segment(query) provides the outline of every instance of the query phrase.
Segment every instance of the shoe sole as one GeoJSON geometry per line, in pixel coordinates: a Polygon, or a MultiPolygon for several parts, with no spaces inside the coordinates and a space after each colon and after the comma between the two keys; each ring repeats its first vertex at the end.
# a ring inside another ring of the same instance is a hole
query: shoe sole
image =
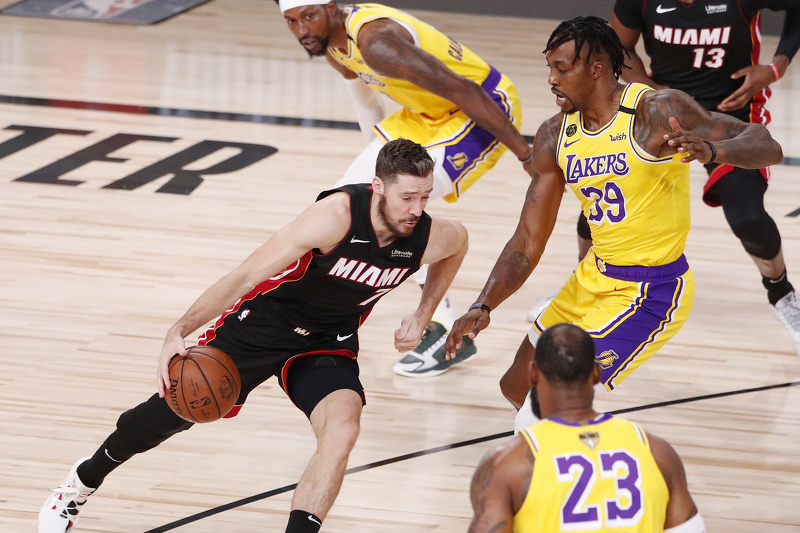
{"type": "Polygon", "coordinates": [[[410,371],[406,371],[395,367],[392,368],[393,372],[401,376],[415,378],[434,377],[442,374],[458,364],[460,364],[467,360],[476,354],[477,350],[476,350],[459,361],[453,363],[442,369],[432,369],[422,373],[410,371]]]}

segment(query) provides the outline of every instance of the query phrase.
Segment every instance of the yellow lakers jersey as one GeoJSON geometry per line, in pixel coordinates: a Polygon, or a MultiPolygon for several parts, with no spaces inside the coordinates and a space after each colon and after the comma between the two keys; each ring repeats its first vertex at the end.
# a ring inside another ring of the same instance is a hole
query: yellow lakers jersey
{"type": "Polygon", "coordinates": [[[369,88],[382,92],[406,108],[433,119],[444,117],[457,108],[452,102],[428,92],[409,82],[400,79],[384,77],[372,71],[365,63],[357,44],[359,32],[363,25],[378,19],[388,18],[403,26],[413,36],[415,44],[441,61],[452,71],[475,82],[479,85],[486,79],[490,71],[489,65],[466,47],[444,35],[433,27],[404,12],[378,4],[358,4],[341,6],[346,15],[346,30],[349,37],[347,50],[343,54],[339,49],[332,47],[328,49],[329,54],[337,61],[360,77],[369,88]]]}
{"type": "Polygon", "coordinates": [[[690,226],[689,164],[681,163],[682,154],[656,158],[644,151],[634,140],[634,116],[637,103],[644,92],[652,89],[642,84],[632,83],[625,88],[618,111],[613,120],[598,131],[588,131],[583,127],[582,114],[578,112],[565,115],[562,123],[557,151],[558,163],[564,173],[567,183],[578,197],[591,228],[594,250],[597,257],[610,264],[620,266],[659,266],[675,261],[682,255],[690,226]]]}
{"type": "Polygon", "coordinates": [[[643,430],[635,423],[604,414],[583,424],[572,424],[556,418],[541,420],[521,432],[531,449],[535,459],[534,470],[528,493],[521,508],[514,518],[514,533],[594,532],[615,533],[651,533],[663,531],[669,494],[665,481],[652,455],[647,437],[643,430]]]}

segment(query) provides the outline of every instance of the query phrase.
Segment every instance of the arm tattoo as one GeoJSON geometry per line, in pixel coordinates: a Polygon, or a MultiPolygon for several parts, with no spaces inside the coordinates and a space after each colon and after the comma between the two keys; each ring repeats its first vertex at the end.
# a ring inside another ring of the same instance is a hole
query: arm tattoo
{"type": "Polygon", "coordinates": [[[490,456],[481,462],[475,473],[471,487],[470,493],[476,516],[482,514],[485,510],[486,505],[487,491],[490,485],[494,471],[494,458],[490,456]]]}
{"type": "Polygon", "coordinates": [[[730,139],[740,134],[749,125],[745,123],[719,113],[711,113],[701,107],[687,95],[674,90],[661,91],[645,93],[641,104],[637,110],[635,121],[635,138],[640,145],[646,146],[651,142],[655,144],[662,143],[661,136],[673,130],[669,123],[669,118],[674,116],[683,131],[693,131],[703,138],[712,139],[730,139]]]}
{"type": "Polygon", "coordinates": [[[532,271],[531,261],[526,254],[520,251],[507,251],[509,245],[507,244],[503,252],[505,259],[500,270],[499,275],[503,278],[506,288],[510,290],[516,290],[520,285],[520,280],[526,280],[532,271]]]}

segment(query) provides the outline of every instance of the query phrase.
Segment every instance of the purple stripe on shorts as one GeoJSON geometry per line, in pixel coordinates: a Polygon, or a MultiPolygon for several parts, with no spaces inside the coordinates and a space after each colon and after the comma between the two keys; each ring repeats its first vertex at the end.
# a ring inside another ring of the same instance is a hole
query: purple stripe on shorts
{"type": "Polygon", "coordinates": [[[632,282],[641,282],[658,281],[670,278],[675,278],[684,274],[688,271],[689,266],[684,254],[675,261],[664,265],[651,267],[641,266],[617,266],[606,263],[602,259],[595,257],[596,264],[599,271],[608,277],[620,280],[632,282]]]}
{"type": "Polygon", "coordinates": [[[602,368],[602,382],[613,388],[611,381],[617,376],[649,345],[655,341],[657,337],[673,319],[675,311],[678,307],[685,288],[685,280],[680,277],[672,279],[648,282],[645,287],[645,295],[637,309],[622,321],[611,331],[604,336],[598,331],[588,331],[594,339],[597,354],[596,358],[602,368]]]}
{"type": "MultiPolygon", "coordinates": [[[[495,137],[487,131],[473,122],[469,122],[469,131],[460,141],[455,144],[445,147],[445,160],[443,167],[452,181],[456,183],[486,157],[499,143],[495,137]]],[[[510,113],[510,104],[506,100],[505,95],[495,90],[503,75],[495,68],[490,66],[490,73],[484,81],[481,86],[505,113],[510,113]]]]}

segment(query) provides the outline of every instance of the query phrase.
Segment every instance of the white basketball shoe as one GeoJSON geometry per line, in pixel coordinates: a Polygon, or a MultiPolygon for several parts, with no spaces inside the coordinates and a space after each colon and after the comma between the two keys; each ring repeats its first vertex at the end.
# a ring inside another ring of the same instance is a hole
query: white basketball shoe
{"type": "Polygon", "coordinates": [[[84,457],[76,462],[73,466],[64,482],[57,489],[51,489],[52,494],[48,498],[38,516],[38,533],[67,533],[73,530],[77,523],[81,507],[85,504],[87,499],[96,489],[87,487],[82,483],[77,474],[77,467],[91,457],[84,457]]]}

